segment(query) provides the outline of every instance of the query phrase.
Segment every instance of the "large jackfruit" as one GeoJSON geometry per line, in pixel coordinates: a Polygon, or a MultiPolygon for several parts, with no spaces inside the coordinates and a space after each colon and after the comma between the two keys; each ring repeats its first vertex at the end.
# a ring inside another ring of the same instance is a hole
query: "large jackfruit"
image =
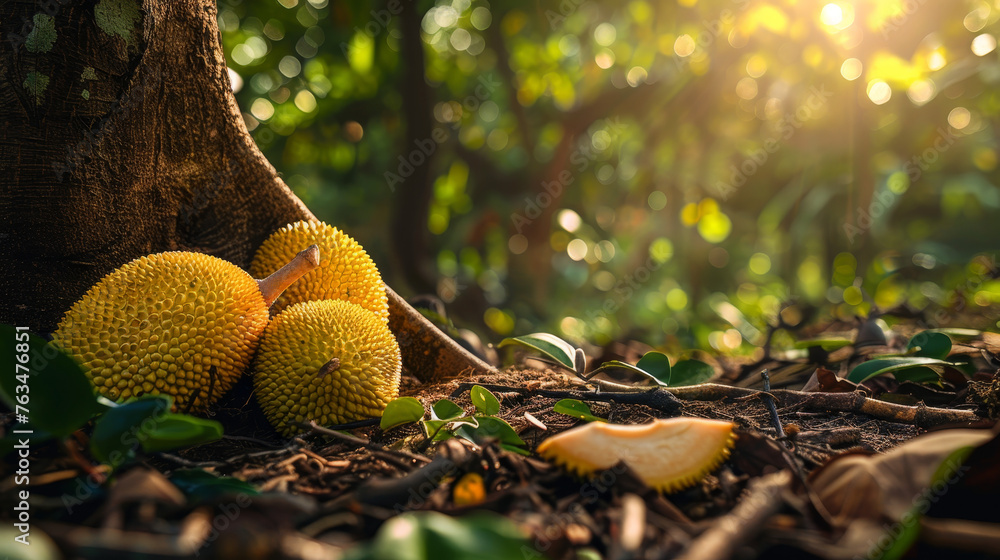
{"type": "Polygon", "coordinates": [[[359,306],[343,300],[322,300],[295,304],[278,314],[266,329],[254,366],[255,394],[266,416],[279,432],[287,436],[303,430],[296,423],[313,420],[322,425],[337,424],[380,416],[388,403],[397,397],[400,382],[401,362],[399,347],[391,332],[379,316],[359,306]]]}
{"type": "Polygon", "coordinates": [[[317,244],[323,255],[323,261],[319,268],[307,274],[279,297],[271,311],[276,314],[293,303],[321,300],[345,300],[357,304],[379,316],[384,322],[388,321],[388,304],[385,286],[373,261],[361,246],[351,237],[335,227],[322,222],[300,221],[286,226],[274,233],[258,248],[250,268],[251,275],[262,276],[272,273],[297,252],[308,245],[317,244]]]}
{"type": "Polygon", "coordinates": [[[234,264],[209,255],[189,252],[167,252],[141,257],[111,272],[90,289],[65,315],[54,334],[54,342],[76,357],[99,393],[112,400],[119,401],[143,395],[171,394],[178,410],[203,411],[233,386],[250,362],[269,317],[268,307],[278,293],[302,274],[318,265],[320,255],[314,246],[300,254],[279,272],[259,282],[234,264]]]}

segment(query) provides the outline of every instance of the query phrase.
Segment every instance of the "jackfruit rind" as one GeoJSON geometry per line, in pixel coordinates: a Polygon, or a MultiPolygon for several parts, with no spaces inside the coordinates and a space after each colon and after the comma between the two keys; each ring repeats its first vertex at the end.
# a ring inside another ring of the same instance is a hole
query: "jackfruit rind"
{"type": "Polygon", "coordinates": [[[66,313],[54,335],[54,342],[74,355],[83,365],[87,376],[100,394],[116,402],[144,395],[168,394],[173,396],[176,410],[197,412],[204,410],[232,387],[248,365],[268,320],[268,311],[256,281],[236,265],[213,256],[190,252],[166,252],[142,257],[124,265],[101,279],[66,313]]]}
{"type": "Polygon", "coordinates": [[[277,270],[308,245],[317,244],[323,257],[319,267],[305,275],[286,290],[277,300],[272,308],[272,313],[278,313],[290,305],[300,302],[322,300],[345,300],[357,304],[379,316],[384,322],[388,322],[388,302],[384,284],[373,261],[359,243],[337,228],[322,222],[300,221],[288,225],[274,233],[258,248],[250,268],[251,274],[258,278],[267,276],[277,270]]]}
{"type": "Polygon", "coordinates": [[[542,457],[563,467],[577,475],[585,478],[612,467],[620,461],[624,462],[649,486],[667,494],[692,486],[717,467],[728,457],[735,440],[734,427],[730,422],[687,417],[657,419],[651,423],[639,425],[616,425],[599,422],[594,422],[568,430],[547,439],[538,446],[537,451],[542,457]]]}
{"type": "Polygon", "coordinates": [[[388,403],[396,398],[400,382],[401,362],[399,346],[387,325],[377,315],[362,307],[343,300],[322,300],[294,304],[273,318],[265,331],[254,366],[254,383],[256,396],[267,418],[281,434],[291,436],[303,429],[294,423],[313,420],[322,425],[338,424],[380,416],[388,403]]]}

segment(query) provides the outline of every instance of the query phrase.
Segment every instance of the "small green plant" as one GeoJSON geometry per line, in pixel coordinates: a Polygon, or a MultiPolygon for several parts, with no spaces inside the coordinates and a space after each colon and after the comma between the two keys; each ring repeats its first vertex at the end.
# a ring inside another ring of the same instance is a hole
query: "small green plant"
{"type": "Polygon", "coordinates": [[[950,337],[943,332],[928,330],[917,334],[910,340],[905,353],[879,355],[854,367],[848,375],[848,380],[855,383],[860,383],[881,375],[892,373],[898,381],[909,381],[917,383],[939,384],[944,369],[949,367],[963,371],[965,364],[945,360],[951,352],[952,344],[950,337]]]}
{"type": "Polygon", "coordinates": [[[583,350],[556,336],[548,333],[535,333],[528,335],[503,339],[498,347],[517,345],[532,349],[551,359],[555,364],[572,372],[588,383],[594,383],[600,374],[615,374],[617,383],[638,387],[647,386],[675,387],[699,384],[709,380],[714,376],[714,369],[707,363],[697,360],[681,360],[671,366],[669,359],[664,353],[654,351],[648,352],[635,365],[616,360],[608,361],[586,373],[586,360],[583,350]]]}
{"type": "MultiPolygon", "coordinates": [[[[149,396],[118,404],[96,395],[81,367],[69,356],[40,337],[7,325],[0,325],[0,363],[17,365],[0,371],[0,400],[15,412],[19,430],[30,431],[33,444],[54,439],[63,440],[93,421],[90,449],[94,458],[116,469],[134,460],[142,454],[194,446],[221,438],[223,430],[218,422],[171,412],[172,400],[169,396],[149,396]]],[[[0,442],[0,453],[9,454],[16,442],[10,435],[0,442]]]]}
{"type": "Polygon", "coordinates": [[[562,399],[553,405],[553,411],[557,413],[584,420],[590,422],[594,421],[601,422],[606,422],[606,419],[593,415],[589,406],[585,403],[576,399],[562,399]]]}
{"type": "Polygon", "coordinates": [[[530,547],[531,543],[523,532],[509,519],[491,512],[476,512],[456,519],[439,512],[428,511],[406,512],[391,519],[382,526],[373,540],[350,550],[344,559],[351,560],[480,560],[486,558],[536,558],[544,560],[546,556],[530,547]]]}
{"type": "Polygon", "coordinates": [[[420,423],[429,442],[446,440],[456,436],[480,445],[490,438],[497,439],[501,447],[507,450],[524,455],[531,455],[524,447],[525,443],[507,422],[496,416],[500,410],[499,400],[487,388],[477,385],[470,390],[470,398],[475,408],[475,413],[468,415],[464,409],[449,399],[441,399],[432,405],[429,419],[424,419],[426,412],[421,402],[412,397],[401,397],[389,403],[384,412],[379,425],[384,431],[400,425],[416,422],[420,423]]]}

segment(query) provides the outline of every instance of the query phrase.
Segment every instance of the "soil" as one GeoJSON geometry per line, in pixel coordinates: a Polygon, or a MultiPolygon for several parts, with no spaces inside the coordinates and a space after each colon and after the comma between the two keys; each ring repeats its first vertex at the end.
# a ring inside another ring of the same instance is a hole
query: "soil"
{"type": "MultiPolygon", "coordinates": [[[[787,556],[837,558],[830,546],[841,534],[814,499],[809,476],[837,456],[881,454],[923,433],[925,428],[853,412],[834,412],[803,406],[777,406],[784,437],[779,436],[761,394],[715,400],[680,399],[672,410],[639,403],[600,402],[589,387],[570,373],[549,369],[508,368],[499,372],[426,385],[404,375],[400,395],[417,397],[426,407],[447,397],[468,411],[474,410],[468,392],[474,383],[489,388],[501,402],[500,416],[510,424],[532,452],[545,438],[583,422],[553,411],[553,404],[566,395],[587,401],[595,415],[620,424],[642,424],[659,417],[684,416],[726,420],[736,424],[738,440],[729,460],[691,488],[664,496],[648,488],[624,464],[584,481],[538,458],[504,451],[493,441],[479,446],[458,438],[430,445],[417,424],[383,431],[374,423],[348,431],[358,440],[347,441],[324,430],[285,440],[269,427],[244,381],[226,397],[214,415],[227,429],[223,440],[174,453],[157,453],[118,474],[118,483],[108,491],[101,487],[69,509],[65,505],[69,482],[80,475],[64,452],[52,446],[38,452],[36,472],[48,472],[33,492],[49,496],[36,506],[37,526],[50,535],[66,557],[116,558],[175,558],[188,557],[194,549],[200,558],[337,558],[360,543],[370,542],[385,522],[402,512],[436,510],[456,517],[487,510],[513,521],[527,537],[526,558],[665,558],[683,554],[747,503],[746,495],[761,490],[751,482],[772,480],[774,474],[786,471],[793,477],[783,502],[749,535],[727,537],[738,545],[721,557],[787,556]],[[171,487],[165,478],[189,468],[248,481],[261,494],[238,502],[230,494],[196,501],[158,496],[156,488],[171,487]],[[481,475],[486,496],[478,503],[457,506],[454,491],[468,473],[481,475]],[[641,548],[623,549],[622,533],[633,520],[636,503],[642,505],[641,548]],[[173,548],[148,552],[166,542],[173,548]],[[122,486],[139,488],[123,496],[122,486]],[[237,517],[218,517],[237,510],[237,517]]],[[[947,386],[948,409],[983,410],[982,401],[996,398],[995,368],[984,362],[971,391],[947,386]]],[[[784,369],[795,365],[794,383],[786,375],[784,385],[800,389],[816,368],[773,361],[766,364],[780,380],[784,369]]],[[[717,377],[737,379],[733,385],[756,385],[744,359],[717,377]]],[[[969,351],[979,353],[983,344],[972,344],[969,351]]]]}

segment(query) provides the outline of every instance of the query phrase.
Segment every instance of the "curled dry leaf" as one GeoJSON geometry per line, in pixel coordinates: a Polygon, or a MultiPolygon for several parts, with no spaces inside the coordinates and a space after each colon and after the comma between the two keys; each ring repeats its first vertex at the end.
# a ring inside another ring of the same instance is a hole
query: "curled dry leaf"
{"type": "Polygon", "coordinates": [[[954,455],[962,449],[979,447],[995,436],[990,430],[950,429],[930,433],[911,440],[884,454],[871,456],[852,454],[840,456],[812,474],[810,483],[831,515],[833,523],[846,531],[838,544],[856,554],[866,555],[883,534],[885,528],[901,523],[909,529],[916,522],[912,512],[925,513],[931,504],[931,497],[947,490],[948,480],[934,484],[934,478],[944,472],[953,472],[961,466],[961,459],[954,455]],[[936,487],[942,484],[946,485],[942,490],[936,487]]]}
{"type": "Polygon", "coordinates": [[[819,366],[802,389],[803,392],[812,392],[817,391],[834,393],[837,392],[852,392],[858,389],[858,385],[837,376],[835,372],[827,368],[819,366]]]}

